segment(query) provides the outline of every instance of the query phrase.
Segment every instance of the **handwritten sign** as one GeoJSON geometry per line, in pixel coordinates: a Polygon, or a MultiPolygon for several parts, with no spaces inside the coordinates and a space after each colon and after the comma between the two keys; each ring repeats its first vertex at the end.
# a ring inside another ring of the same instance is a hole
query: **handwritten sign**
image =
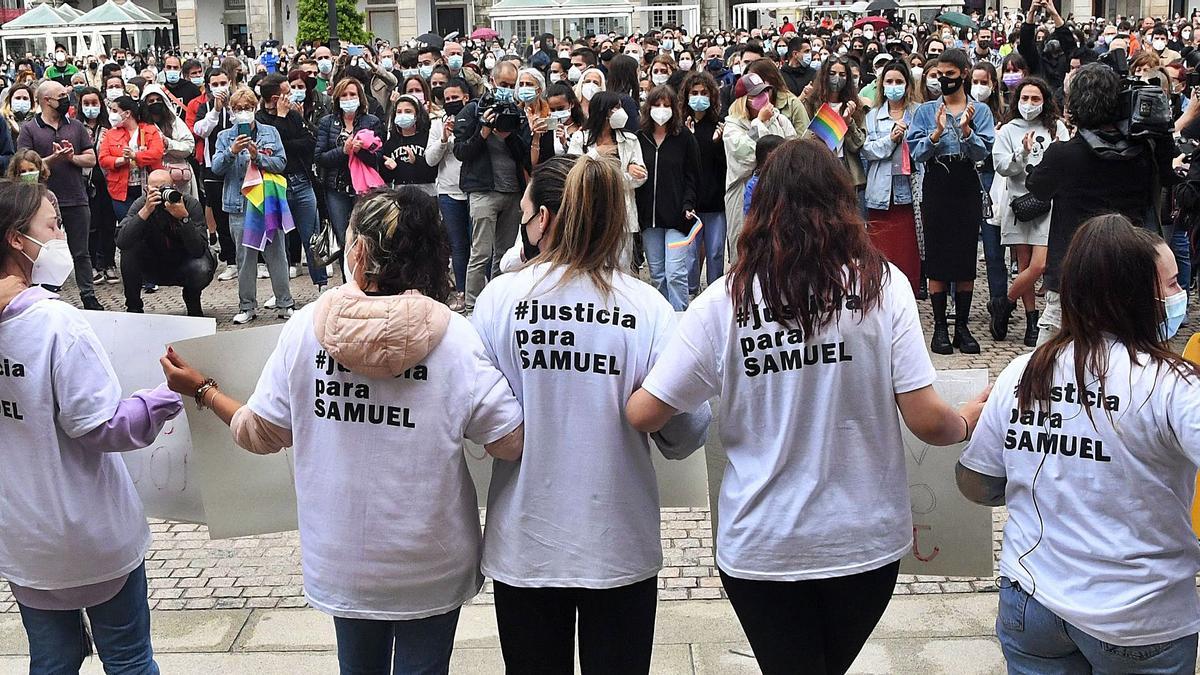
{"type": "MultiPolygon", "coordinates": [[[[89,311],[83,313],[104,347],[120,383],[123,397],[141,389],[152,389],[165,381],[158,359],[165,353],[167,344],[180,340],[214,334],[217,326],[214,319],[164,315],[89,311]]],[[[154,443],[144,449],[121,454],[149,517],[203,523],[205,515],[199,490],[194,480],[192,460],[192,436],[187,416],[181,415],[166,425],[154,443]]]]}
{"type": "MultiPolygon", "coordinates": [[[[258,456],[237,447],[228,428],[212,412],[195,410],[194,403],[185,399],[185,405],[193,421],[191,428],[193,451],[191,458],[192,476],[199,487],[211,539],[217,539],[294,530],[298,528],[293,455],[290,448],[274,455],[258,456]]],[[[274,325],[223,333],[174,343],[173,347],[185,360],[220,383],[223,391],[241,401],[248,400],[256,385],[259,375],[278,340],[283,325],[274,325]]],[[[706,464],[703,449],[684,460],[670,461],[652,447],[653,460],[658,477],[661,503],[665,507],[708,507],[706,464]]],[[[478,504],[485,505],[490,481],[492,460],[480,446],[466,441],[464,451],[476,491],[478,504]]]]}
{"type": "MultiPolygon", "coordinates": [[[[955,481],[955,465],[966,443],[943,447],[928,445],[916,438],[902,423],[913,524],[913,547],[901,564],[901,573],[922,575],[988,577],[993,576],[992,533],[991,509],[970,502],[960,494],[955,481]]],[[[933,387],[948,404],[957,407],[973,398],[987,386],[987,371],[983,369],[940,371],[933,387]]]]}

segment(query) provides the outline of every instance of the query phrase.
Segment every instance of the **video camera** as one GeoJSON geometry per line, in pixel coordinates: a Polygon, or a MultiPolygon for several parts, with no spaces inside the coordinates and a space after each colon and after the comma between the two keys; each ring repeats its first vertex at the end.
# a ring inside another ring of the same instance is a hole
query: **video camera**
{"type": "Polygon", "coordinates": [[[1174,121],[1170,98],[1156,77],[1148,81],[1130,77],[1124,77],[1120,94],[1121,116],[1117,126],[1129,138],[1169,138],[1173,135],[1174,121]]]}
{"type": "Polygon", "coordinates": [[[496,99],[494,92],[488,90],[480,100],[478,110],[482,122],[483,115],[489,111],[494,110],[496,114],[494,119],[490,126],[497,131],[506,132],[512,132],[519,128],[523,115],[514,101],[501,101],[496,99]]]}

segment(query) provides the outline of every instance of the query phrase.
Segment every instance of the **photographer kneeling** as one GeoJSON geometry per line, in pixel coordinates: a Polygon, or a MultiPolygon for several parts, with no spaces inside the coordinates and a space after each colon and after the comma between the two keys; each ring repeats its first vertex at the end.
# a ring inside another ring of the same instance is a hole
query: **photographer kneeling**
{"type": "Polygon", "coordinates": [[[181,286],[188,316],[203,316],[200,302],[202,290],[210,284],[214,275],[216,262],[207,244],[207,232],[203,206],[196,198],[175,189],[169,171],[160,169],[149,173],[146,193],[132,204],[126,217],[121,221],[117,244],[121,252],[121,275],[123,280],[127,311],[142,313],[141,289],[144,282],[165,286],[181,286]]]}

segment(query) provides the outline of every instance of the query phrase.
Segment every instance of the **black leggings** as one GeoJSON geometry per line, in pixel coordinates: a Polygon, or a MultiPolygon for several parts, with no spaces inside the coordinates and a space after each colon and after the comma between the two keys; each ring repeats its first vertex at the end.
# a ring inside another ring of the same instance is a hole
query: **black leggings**
{"type": "Polygon", "coordinates": [[[753,650],[761,671],[766,675],[786,674],[841,675],[849,669],[878,622],[891,599],[899,569],[899,561],[878,569],[850,576],[802,581],[760,581],[734,578],[721,571],[723,585],[753,650]]]}
{"type": "Polygon", "coordinates": [[[495,608],[506,672],[512,675],[571,675],[574,671],[574,643],[576,616],[578,612],[580,666],[583,674],[641,675],[649,672],[652,649],[657,597],[657,578],[653,577],[644,581],[613,589],[555,588],[520,588],[494,581],[495,608]]]}

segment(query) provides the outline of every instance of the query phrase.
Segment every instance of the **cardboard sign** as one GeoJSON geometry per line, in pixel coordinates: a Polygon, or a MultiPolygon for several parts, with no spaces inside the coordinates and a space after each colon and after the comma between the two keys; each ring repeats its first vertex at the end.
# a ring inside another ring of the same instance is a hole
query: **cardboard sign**
{"type": "MultiPolygon", "coordinates": [[[[167,345],[179,340],[216,334],[215,319],[149,314],[87,311],[83,313],[104,347],[119,380],[123,396],[128,396],[138,389],[151,389],[163,383],[165,378],[158,360],[165,353],[167,345]]],[[[182,414],[166,425],[154,443],[143,449],[121,454],[143,503],[146,514],[152,517],[198,523],[205,522],[205,513],[191,460],[192,436],[188,418],[182,414]]]]}

